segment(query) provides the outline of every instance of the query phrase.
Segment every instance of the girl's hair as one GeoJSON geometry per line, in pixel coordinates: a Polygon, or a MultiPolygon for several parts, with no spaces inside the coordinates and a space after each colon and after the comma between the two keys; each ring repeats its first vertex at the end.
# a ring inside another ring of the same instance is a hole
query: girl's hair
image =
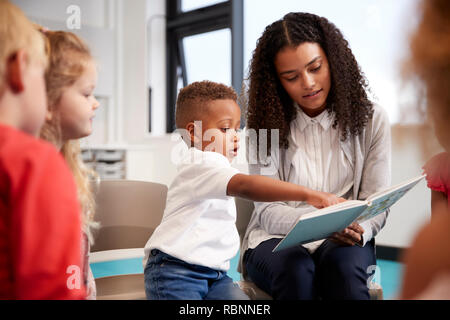
{"type": "MultiPolygon", "coordinates": [[[[341,139],[345,140],[350,135],[359,135],[373,114],[373,103],[368,99],[366,91],[368,87],[367,82],[358,65],[356,60],[349,47],[348,43],[336,26],[324,18],[308,13],[289,13],[279,20],[266,27],[262,36],[258,39],[256,48],[250,65],[249,76],[248,102],[246,115],[248,128],[255,129],[258,135],[260,129],[279,129],[280,146],[287,148],[290,123],[296,116],[296,110],[293,102],[279,80],[274,64],[274,60],[278,52],[285,47],[296,47],[305,42],[310,42],[319,44],[326,54],[330,67],[331,86],[326,105],[328,112],[334,112],[336,116],[332,127],[341,129],[341,139]]],[[[268,141],[270,151],[270,137],[268,141]]]]}
{"type": "Polygon", "coordinates": [[[430,114],[435,128],[435,133],[443,147],[450,151],[450,131],[448,127],[450,120],[450,22],[450,2],[447,0],[430,0],[421,2],[422,10],[422,15],[417,28],[411,39],[410,45],[411,49],[411,57],[406,63],[405,68],[409,75],[413,74],[418,76],[419,80],[424,84],[427,92],[427,110],[430,114]]]}
{"type": "MultiPolygon", "coordinates": [[[[77,36],[73,33],[61,31],[52,31],[40,30],[46,35],[49,60],[49,66],[45,76],[48,101],[48,109],[52,114],[52,118],[44,124],[40,134],[42,138],[59,146],[62,141],[61,129],[57,108],[63,93],[64,89],[74,84],[79,77],[83,74],[86,65],[92,58],[90,51],[86,44],[77,36]]],[[[95,206],[95,201],[93,189],[93,185],[97,180],[97,174],[86,166],[81,159],[81,152],[80,145],[78,140],[69,140],[64,142],[61,148],[61,152],[72,172],[77,186],[78,196],[82,211],[82,221],[83,231],[86,233],[91,244],[93,243],[93,238],[91,229],[98,227],[98,223],[94,222],[95,206]]]]}

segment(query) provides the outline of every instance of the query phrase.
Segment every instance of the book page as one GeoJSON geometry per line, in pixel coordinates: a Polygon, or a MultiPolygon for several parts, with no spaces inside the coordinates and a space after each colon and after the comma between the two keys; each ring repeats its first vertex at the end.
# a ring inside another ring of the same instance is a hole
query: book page
{"type": "Polygon", "coordinates": [[[373,201],[384,196],[385,195],[389,194],[394,191],[402,188],[405,186],[412,185],[411,188],[414,186],[425,177],[425,175],[421,175],[405,181],[396,185],[389,187],[388,188],[381,191],[379,191],[369,196],[366,200],[369,202],[373,201]]]}
{"type": "Polygon", "coordinates": [[[305,214],[301,216],[295,225],[273,250],[275,252],[286,248],[327,238],[334,232],[339,232],[356,220],[359,223],[374,217],[379,214],[384,212],[401,198],[406,193],[426,176],[423,175],[384,190],[371,196],[369,201],[351,200],[305,214]]]}
{"type": "Polygon", "coordinates": [[[384,212],[394,204],[402,197],[420,181],[425,177],[424,175],[419,177],[414,178],[396,186],[388,189],[390,192],[384,191],[373,196],[368,198],[372,198],[369,202],[368,208],[358,217],[357,222],[360,223],[372,218],[384,212]]]}

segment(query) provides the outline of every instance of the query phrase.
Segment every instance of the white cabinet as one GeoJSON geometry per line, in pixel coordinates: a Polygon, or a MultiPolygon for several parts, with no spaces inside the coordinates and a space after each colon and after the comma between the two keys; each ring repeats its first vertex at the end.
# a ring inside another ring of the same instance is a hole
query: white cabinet
{"type": "Polygon", "coordinates": [[[155,182],[170,185],[176,174],[176,164],[172,161],[171,156],[173,145],[169,138],[153,140],[147,145],[82,145],[82,153],[83,159],[87,165],[96,170],[101,179],[122,179],[155,182]]]}
{"type": "Polygon", "coordinates": [[[127,153],[125,149],[107,148],[91,148],[87,149],[82,149],[82,157],[85,164],[97,172],[102,180],[113,179],[126,179],[126,163],[127,153]]]}

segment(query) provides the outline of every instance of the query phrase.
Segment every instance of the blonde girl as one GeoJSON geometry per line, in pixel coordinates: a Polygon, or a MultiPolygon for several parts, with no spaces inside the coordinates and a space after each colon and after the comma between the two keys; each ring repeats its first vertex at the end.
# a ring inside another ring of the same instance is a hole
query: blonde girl
{"type": "Polygon", "coordinates": [[[48,111],[45,123],[40,134],[42,138],[51,142],[59,149],[67,162],[74,176],[78,191],[78,197],[82,211],[82,251],[84,262],[84,278],[87,288],[87,299],[95,299],[96,295],[95,282],[89,264],[89,248],[93,241],[91,230],[97,226],[93,219],[95,211],[95,204],[91,181],[96,178],[95,173],[87,168],[82,161],[80,155],[80,145],[78,139],[88,136],[92,133],[92,120],[99,105],[93,93],[97,80],[96,65],[86,44],[77,36],[71,32],[42,30],[46,36],[49,56],[49,67],[45,76],[48,101],[48,111]]]}

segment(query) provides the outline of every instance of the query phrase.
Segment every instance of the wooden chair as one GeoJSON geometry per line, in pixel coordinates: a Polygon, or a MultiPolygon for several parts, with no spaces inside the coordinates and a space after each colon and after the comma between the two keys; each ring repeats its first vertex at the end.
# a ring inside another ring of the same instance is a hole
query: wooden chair
{"type": "MultiPolygon", "coordinates": [[[[95,220],[100,222],[101,228],[95,233],[95,242],[91,249],[90,263],[144,257],[144,247],[149,238],[161,221],[165,207],[168,188],[164,185],[150,182],[123,180],[105,180],[100,183],[97,193],[97,208],[95,220]]],[[[102,300],[112,300],[145,299],[144,273],[129,274],[100,277],[96,279],[97,299],[102,300]]]]}

